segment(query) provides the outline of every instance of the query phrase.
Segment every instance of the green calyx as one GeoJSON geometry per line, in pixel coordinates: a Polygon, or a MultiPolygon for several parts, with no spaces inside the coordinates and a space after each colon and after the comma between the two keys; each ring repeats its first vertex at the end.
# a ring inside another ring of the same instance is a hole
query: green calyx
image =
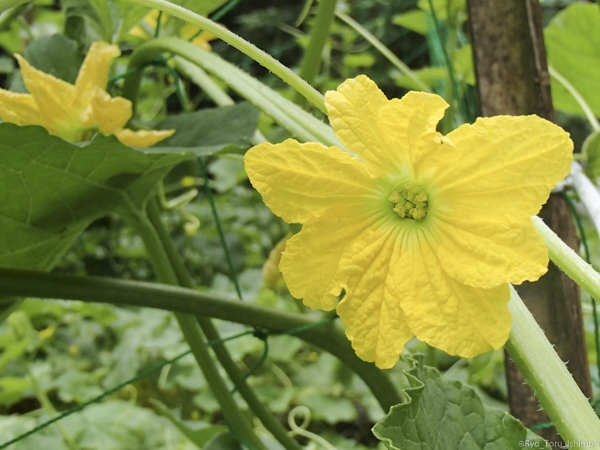
{"type": "Polygon", "coordinates": [[[403,219],[421,220],[427,215],[428,205],[428,194],[423,187],[413,182],[407,182],[403,184],[402,189],[394,190],[388,199],[393,205],[393,211],[397,213],[403,219]]]}

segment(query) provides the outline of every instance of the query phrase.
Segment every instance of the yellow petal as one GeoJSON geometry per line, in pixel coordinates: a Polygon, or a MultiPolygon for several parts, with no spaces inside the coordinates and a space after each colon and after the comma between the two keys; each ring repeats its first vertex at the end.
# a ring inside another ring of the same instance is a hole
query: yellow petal
{"type": "Polygon", "coordinates": [[[2,120],[20,125],[37,125],[41,124],[41,120],[36,102],[30,94],[17,93],[2,89],[0,89],[0,117],[2,120]]]}
{"type": "Polygon", "coordinates": [[[24,83],[29,92],[33,97],[37,105],[41,120],[41,124],[52,134],[62,137],[67,140],[77,140],[83,129],[78,118],[80,112],[74,107],[75,91],[74,86],[49,74],[40,71],[31,66],[26,60],[19,55],[15,55],[19,62],[24,83]]]}
{"type": "Polygon", "coordinates": [[[122,129],[114,132],[115,136],[124,144],[133,147],[144,148],[152,146],[175,133],[175,130],[168,130],[160,131],[152,130],[148,131],[144,130],[140,131],[134,131],[127,129],[122,129]]]}
{"type": "Polygon", "coordinates": [[[338,306],[337,311],[346,328],[346,334],[358,356],[367,362],[374,362],[381,369],[394,367],[406,343],[412,338],[413,333],[406,323],[400,297],[396,288],[396,282],[402,243],[402,237],[396,227],[382,227],[364,232],[351,246],[340,261],[338,277],[343,283],[347,293],[338,306]]]}
{"type": "Polygon", "coordinates": [[[124,127],[132,114],[132,106],[130,101],[120,97],[111,97],[108,93],[98,87],[92,89],[92,94],[89,105],[81,114],[80,119],[83,125],[87,128],[97,128],[105,134],[111,134],[124,127]]]}
{"type": "Polygon", "coordinates": [[[301,231],[288,240],[281,259],[280,268],[290,292],[295,298],[302,299],[305,305],[315,309],[331,310],[337,306],[342,287],[335,277],[340,258],[362,231],[376,220],[372,215],[347,215],[353,211],[347,208],[333,208],[317,219],[312,219],[305,223],[301,231]]]}
{"type": "Polygon", "coordinates": [[[445,273],[429,243],[432,237],[425,232],[412,234],[406,240],[396,274],[396,294],[400,301],[408,325],[417,338],[450,354],[465,357],[472,357],[489,350],[496,350],[503,346],[507,339],[510,329],[510,314],[507,307],[509,296],[508,283],[491,289],[477,288],[465,285],[455,280],[445,273]]]}
{"type": "Polygon", "coordinates": [[[520,227],[491,222],[473,222],[455,219],[452,223],[443,223],[436,227],[436,234],[439,244],[437,255],[444,270],[457,281],[474,287],[491,288],[509,282],[515,284],[519,284],[526,280],[535,281],[547,271],[548,259],[548,250],[542,238],[535,230],[529,219],[520,227]]]}
{"type": "Polygon", "coordinates": [[[120,55],[120,51],[118,47],[105,42],[97,41],[91,47],[80,69],[75,85],[78,104],[84,108],[88,106],[93,96],[96,88],[105,89],[107,85],[109,70],[113,60],[120,55]]]}
{"type": "Polygon", "coordinates": [[[463,125],[446,137],[459,149],[455,164],[439,171],[436,183],[439,190],[438,201],[449,215],[472,221],[477,220],[522,224],[526,219],[538,213],[541,207],[547,200],[551,189],[568,174],[571,166],[573,145],[568,134],[559,127],[536,116],[511,117],[507,115],[477,120],[474,125],[463,125]]]}
{"type": "Polygon", "coordinates": [[[265,202],[273,212],[289,223],[302,223],[312,217],[319,217],[329,208],[336,206],[349,206],[363,207],[370,204],[369,195],[373,183],[364,166],[355,158],[335,147],[328,148],[316,143],[301,144],[289,138],[284,143],[273,145],[267,142],[254,147],[248,151],[245,157],[245,168],[252,184],[261,194],[265,202]]]}
{"type": "Polygon", "coordinates": [[[448,105],[440,96],[423,92],[410,91],[401,99],[393,99],[379,110],[379,127],[390,153],[395,156],[396,164],[405,164],[409,162],[415,174],[433,167],[446,164],[451,160],[449,155],[455,151],[447,141],[444,147],[445,141],[440,133],[436,132],[436,127],[448,105]],[[425,163],[425,167],[421,166],[425,163]]]}
{"type": "Polygon", "coordinates": [[[387,148],[378,126],[378,114],[380,109],[389,102],[387,98],[372,80],[362,75],[353,79],[349,79],[342,83],[336,91],[328,91],[325,96],[325,104],[327,108],[330,122],[336,134],[343,144],[360,158],[366,165],[370,173],[377,176],[388,173],[390,168],[394,166],[395,161],[392,154],[392,149],[387,148]]]}

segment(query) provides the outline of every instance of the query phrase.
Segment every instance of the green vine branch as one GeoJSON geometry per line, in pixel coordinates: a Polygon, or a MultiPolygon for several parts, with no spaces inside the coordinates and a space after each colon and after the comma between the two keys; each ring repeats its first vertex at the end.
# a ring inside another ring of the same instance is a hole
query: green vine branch
{"type": "MultiPolygon", "coordinates": [[[[0,268],[0,291],[7,295],[53,299],[78,300],[86,302],[97,302],[123,306],[134,306],[155,308],[199,316],[209,317],[266,329],[275,333],[305,326],[313,325],[316,321],[303,315],[266,307],[248,302],[240,302],[235,297],[214,293],[201,292],[176,286],[162,284],[109,279],[97,277],[85,277],[12,269],[0,268]]],[[[403,400],[389,378],[372,364],[359,360],[344,334],[332,324],[296,333],[298,337],[334,355],[360,376],[367,385],[385,412],[395,405],[403,400]]]]}

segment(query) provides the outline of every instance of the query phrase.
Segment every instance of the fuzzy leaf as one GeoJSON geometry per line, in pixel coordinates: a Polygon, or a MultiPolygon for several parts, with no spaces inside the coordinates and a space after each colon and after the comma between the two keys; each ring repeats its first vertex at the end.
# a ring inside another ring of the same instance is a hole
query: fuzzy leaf
{"type": "Polygon", "coordinates": [[[91,143],[82,147],[49,135],[43,128],[36,126],[21,127],[8,123],[0,123],[0,150],[2,157],[0,164],[0,235],[11,237],[0,242],[0,266],[44,270],[51,268],[77,237],[93,220],[119,210],[129,210],[142,207],[157,183],[175,164],[191,157],[183,154],[148,154],[124,146],[113,136],[96,136],[91,143]]]}
{"type": "Polygon", "coordinates": [[[423,365],[422,354],[415,357],[408,357],[410,368],[404,372],[410,387],[405,389],[406,401],[393,407],[390,412],[372,428],[375,436],[383,442],[388,449],[417,450],[448,450],[452,449],[471,450],[490,450],[513,449],[526,447],[547,448],[547,444],[541,437],[532,434],[516,419],[505,412],[494,408],[484,406],[474,389],[459,381],[442,378],[437,369],[423,365]]]}

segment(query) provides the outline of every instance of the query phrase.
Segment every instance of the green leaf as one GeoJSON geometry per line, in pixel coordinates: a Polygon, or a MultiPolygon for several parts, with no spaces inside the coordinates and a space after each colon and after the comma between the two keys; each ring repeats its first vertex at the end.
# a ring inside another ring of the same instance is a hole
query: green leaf
{"type": "MultiPolygon", "coordinates": [[[[447,75],[447,68],[439,66],[435,66],[433,67],[427,67],[414,71],[418,78],[425,83],[428,87],[432,88],[434,83],[445,79],[447,75]]],[[[412,79],[403,75],[394,78],[394,82],[399,86],[408,89],[417,90],[421,90],[418,84],[412,79]]]]}
{"type": "Polygon", "coordinates": [[[150,399],[150,403],[157,409],[159,413],[168,419],[180,432],[201,449],[212,439],[218,434],[227,433],[227,427],[219,425],[205,426],[193,429],[180,419],[175,416],[164,404],[159,401],[154,399],[150,399]]]}
{"type": "MultiPolygon", "coordinates": [[[[466,0],[431,0],[435,11],[436,17],[441,21],[447,21],[454,27],[466,19],[466,0]]],[[[419,8],[429,13],[431,11],[430,4],[430,0],[418,0],[418,6],[419,8]]]]}
{"type": "Polygon", "coordinates": [[[78,54],[77,43],[60,34],[55,34],[49,37],[37,38],[32,40],[25,51],[25,57],[29,63],[39,70],[52,75],[69,83],[74,84],[83,60],[82,55],[78,54]]]}
{"type": "Polygon", "coordinates": [[[208,108],[193,113],[173,115],[167,117],[157,125],[157,129],[173,129],[177,130],[174,135],[162,141],[159,147],[155,147],[151,151],[165,152],[167,147],[172,151],[187,151],[199,156],[211,154],[222,151],[233,152],[238,152],[249,147],[251,139],[258,125],[259,111],[249,103],[241,103],[239,104],[217,108],[208,108]]]}
{"type": "Polygon", "coordinates": [[[425,11],[420,10],[416,9],[403,13],[397,15],[393,17],[392,22],[394,24],[408,29],[414,32],[424,35],[428,34],[428,22],[425,11]]]}
{"type": "Polygon", "coordinates": [[[0,404],[9,406],[23,398],[25,393],[31,386],[31,379],[26,378],[8,376],[0,378],[0,404]]]}
{"type": "Polygon", "coordinates": [[[0,234],[11,238],[0,240],[0,266],[46,270],[53,266],[82,231],[94,220],[113,212],[141,209],[156,185],[174,165],[190,157],[182,154],[149,154],[124,146],[113,136],[97,135],[92,142],[85,146],[78,146],[49,135],[43,128],[35,126],[20,127],[9,123],[0,123],[0,150],[2,157],[0,164],[0,234]]]}
{"type": "Polygon", "coordinates": [[[150,12],[150,8],[130,2],[126,0],[114,0],[119,7],[121,16],[119,26],[119,32],[116,41],[118,42],[122,41],[133,27],[150,12]]]}
{"type": "MultiPolygon", "coordinates": [[[[589,3],[572,3],[565,9],[555,16],[546,29],[544,34],[548,53],[548,59],[553,68],[569,81],[590,106],[596,117],[600,117],[600,65],[600,9],[597,4],[589,3]]],[[[552,95],[555,108],[565,112],[583,115],[583,111],[569,92],[556,80],[552,78],[552,95]]]]}
{"type": "Polygon", "coordinates": [[[100,38],[108,42],[112,42],[113,28],[113,24],[111,12],[109,4],[106,0],[63,0],[61,2],[66,20],[74,17],[82,19],[91,25],[91,26],[98,34],[100,38]]]}
{"type": "Polygon", "coordinates": [[[595,184],[597,178],[600,177],[600,132],[594,132],[587,137],[582,147],[582,153],[585,155],[587,159],[584,172],[595,184]]]}
{"type": "Polygon", "coordinates": [[[474,389],[460,381],[450,380],[441,377],[437,369],[423,365],[423,355],[408,358],[410,368],[404,372],[410,387],[405,389],[406,401],[393,407],[387,415],[374,426],[373,432],[377,438],[384,442],[388,449],[419,450],[439,449],[484,450],[498,450],[524,448],[524,441],[529,441],[530,447],[547,448],[547,443],[539,436],[528,434],[528,430],[516,419],[505,412],[489,407],[484,406],[474,389]]]}

